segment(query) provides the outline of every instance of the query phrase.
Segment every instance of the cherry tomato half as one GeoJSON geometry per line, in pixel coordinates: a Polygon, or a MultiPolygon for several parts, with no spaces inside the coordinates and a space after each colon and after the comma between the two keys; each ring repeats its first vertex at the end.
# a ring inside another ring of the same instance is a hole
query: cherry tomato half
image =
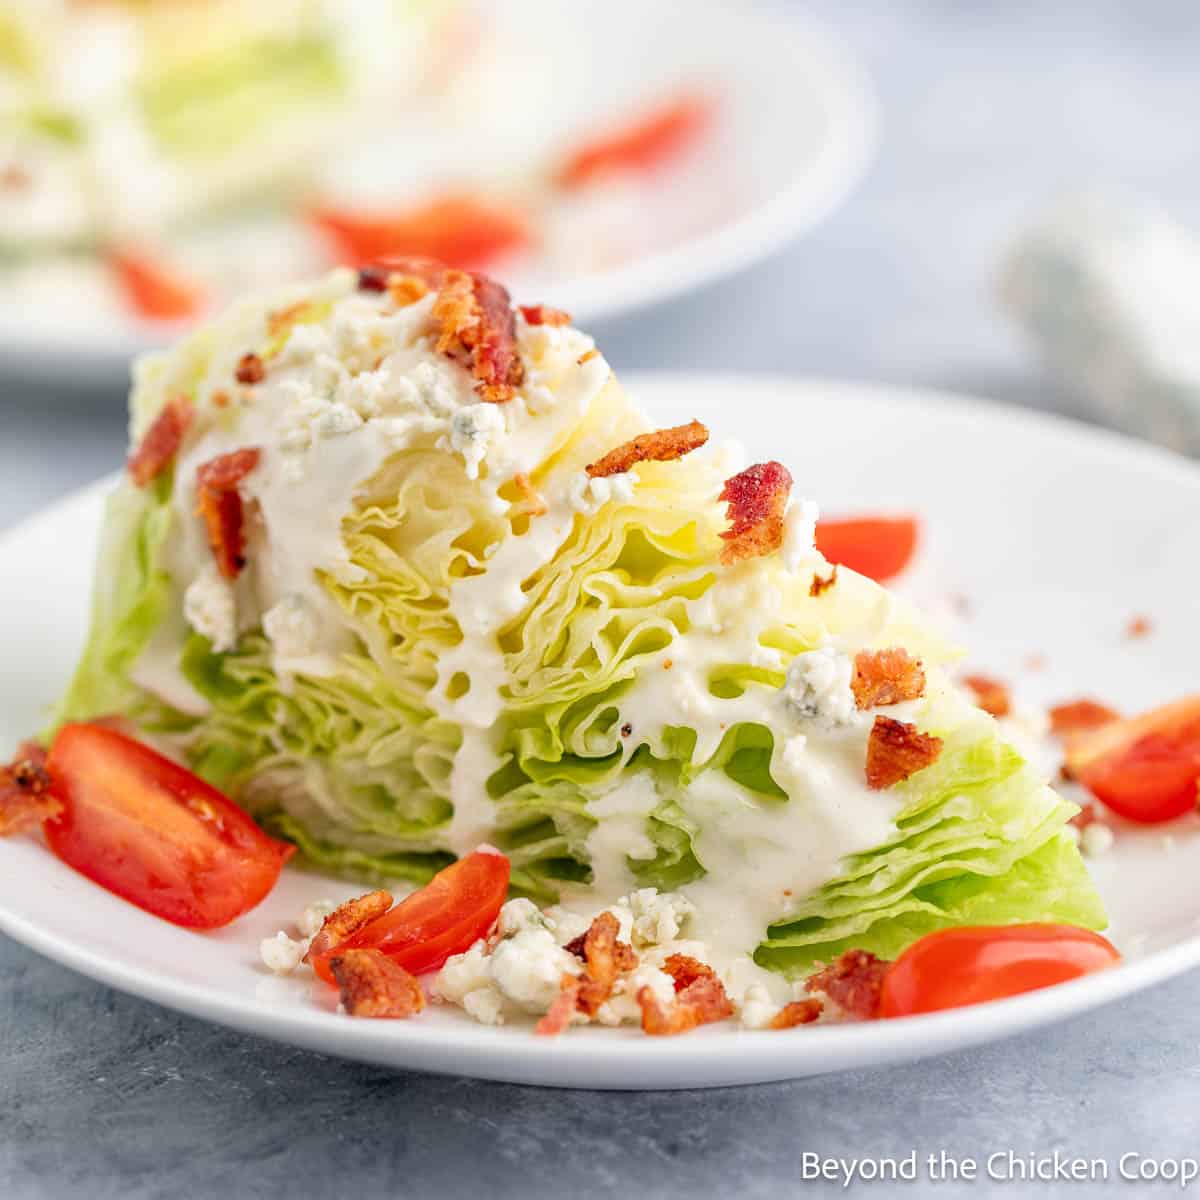
{"type": "Polygon", "coordinates": [[[1106,938],[1072,925],[1026,924],[1009,926],[948,928],[925,936],[906,949],[890,966],[883,980],[879,1011],[882,1017],[901,1017],[982,1003],[1058,984],[1117,964],[1121,957],[1106,938]]]}
{"type": "Polygon", "coordinates": [[[691,145],[711,120],[714,105],[710,97],[687,93],[667,101],[655,109],[636,118],[623,127],[585,142],[567,156],[556,173],[557,183],[566,188],[576,188],[616,173],[647,171],[659,167],[691,145]]]}
{"type": "Polygon", "coordinates": [[[918,521],[914,516],[899,517],[877,517],[818,521],[816,529],[815,546],[828,561],[844,566],[879,582],[886,582],[904,570],[914,554],[918,536],[918,521]]]}
{"type": "Polygon", "coordinates": [[[465,951],[493,926],[507,893],[510,874],[509,859],[495,851],[477,850],[440,871],[426,886],[413,893],[325,955],[314,956],[312,964],[317,974],[328,982],[334,982],[328,960],[346,949],[373,948],[381,951],[414,975],[439,969],[450,956],[465,951]]]}
{"type": "Polygon", "coordinates": [[[109,263],[130,305],[138,315],[149,320],[178,321],[198,316],[204,310],[206,297],[200,286],[167,264],[127,250],[109,254],[109,263]]]}
{"type": "Polygon", "coordinates": [[[296,847],[268,837],[242,809],[186,769],[110,727],[69,723],[58,732],[46,761],[53,794],[62,802],[63,812],[43,826],[50,846],[63,861],[104,888],[155,915],[182,926],[207,929],[223,926],[253,908],[270,892],[296,847]]]}
{"type": "Polygon", "coordinates": [[[340,260],[356,267],[398,256],[417,256],[431,258],[457,268],[482,268],[500,256],[528,247],[532,237],[525,214],[510,205],[465,194],[439,198],[422,206],[394,212],[357,212],[330,207],[319,209],[312,214],[312,222],[328,235],[340,260]]]}
{"type": "Polygon", "coordinates": [[[1138,823],[1154,824],[1172,820],[1196,808],[1200,789],[1200,695],[1177,701],[1134,718],[1116,721],[1071,737],[1066,756],[1069,773],[1116,813],[1138,823]]]}

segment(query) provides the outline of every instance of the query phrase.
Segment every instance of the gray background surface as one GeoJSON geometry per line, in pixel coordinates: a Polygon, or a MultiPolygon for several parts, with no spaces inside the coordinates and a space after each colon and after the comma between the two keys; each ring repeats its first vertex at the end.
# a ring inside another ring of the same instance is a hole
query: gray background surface
{"type": "MultiPolygon", "coordinates": [[[[276,1046],[185,1019],[86,981],[0,937],[0,1200],[55,1197],[374,1196],[783,1196],[840,1192],[838,1183],[803,1183],[798,1171],[804,1151],[844,1157],[939,1153],[982,1160],[995,1150],[1105,1156],[1113,1168],[1124,1150],[1162,1158],[1200,1153],[1200,976],[1190,975],[1144,996],[1031,1037],[911,1066],[725,1092],[650,1095],[553,1092],[389,1073],[276,1046]]],[[[615,365],[793,371],[954,387],[1016,403],[1079,412],[1044,377],[991,298],[995,265],[1014,234],[1063,191],[1089,186],[1149,191],[1186,218],[1200,197],[1196,126],[1200,103],[1200,8],[1188,0],[1020,0],[991,4],[930,0],[816,0],[804,7],[837,28],[870,68],[884,105],[883,150],[864,185],[833,220],[768,264],[663,309],[595,329],[615,365]]],[[[0,527],[112,467],[124,452],[120,396],[44,391],[0,375],[0,527]]],[[[904,1190],[941,1196],[1030,1193],[1019,1184],[933,1185],[926,1179],[904,1190]]],[[[1044,1184],[1038,1194],[1074,1196],[1140,1189],[1118,1182],[1044,1184]]]]}

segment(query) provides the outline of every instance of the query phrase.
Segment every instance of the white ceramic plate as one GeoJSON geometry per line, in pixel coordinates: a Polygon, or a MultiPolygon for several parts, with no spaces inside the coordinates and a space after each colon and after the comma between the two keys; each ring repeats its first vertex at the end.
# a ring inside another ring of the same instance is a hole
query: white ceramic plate
{"type": "MultiPolygon", "coordinates": [[[[1088,693],[1130,709],[1194,690],[1200,671],[1200,644],[1195,635],[1195,568],[1200,559],[1200,469],[1165,453],[1081,426],[974,401],[917,392],[835,383],[651,375],[626,381],[648,410],[665,423],[698,415],[745,440],[752,455],[787,459],[801,493],[819,497],[829,511],[898,506],[924,513],[930,536],[906,588],[944,609],[947,596],[968,596],[974,615],[964,631],[976,648],[969,662],[1015,681],[1018,701],[1031,704],[1088,693]],[[1134,612],[1153,617],[1153,634],[1131,642],[1123,629],[1134,612]],[[1036,672],[1023,666],[1036,653],[1047,659],[1036,672]]],[[[99,980],[197,1016],[321,1051],[393,1066],[548,1085],[635,1088],[680,1088],[764,1081],[883,1063],[967,1046],[1058,1020],[1200,964],[1200,822],[1184,819],[1163,832],[1119,830],[1115,849],[1094,866],[1128,962],[1118,969],[1017,999],[905,1021],[808,1028],[777,1034],[710,1028],[676,1039],[651,1040],[632,1030],[581,1029],[554,1041],[525,1030],[478,1027],[458,1012],[435,1009],[408,1023],[353,1020],[329,1010],[329,990],[269,975],[258,963],[257,944],[316,898],[349,896],[354,887],[291,871],[261,908],[216,935],[190,934],[140,912],[74,874],[31,839],[0,841],[0,928],[39,951],[99,980]]],[[[34,728],[67,676],[82,634],[103,486],[80,493],[0,539],[0,751],[34,728]]]]}
{"type": "MultiPolygon", "coordinates": [[[[750,265],[829,214],[859,178],[875,147],[876,109],[873,94],[857,67],[834,38],[796,15],[781,20],[758,8],[715,0],[690,0],[685,20],[673,0],[585,0],[565,6],[538,0],[520,0],[501,9],[501,55],[511,57],[508,78],[531,56],[541,92],[530,96],[508,84],[503,89],[510,115],[483,96],[437,130],[398,128],[395,154],[430,161],[430,173],[446,175],[498,145],[511,149],[509,173],[569,140],[570,130],[596,128],[681,86],[699,83],[720,98],[712,137],[682,174],[669,174],[631,194],[604,190],[559,216],[547,242],[557,249],[503,269],[515,293],[563,306],[582,324],[665,299],[750,265]],[[464,119],[489,121],[487,135],[464,140],[464,119]]],[[[176,338],[177,331],[140,323],[124,311],[106,274],[96,266],[43,270],[22,284],[19,298],[0,274],[0,365],[37,377],[125,378],[131,355],[176,338]]],[[[215,231],[183,253],[198,270],[230,260],[218,277],[234,276],[240,294],[260,275],[277,279],[280,270],[313,274],[315,250],[294,247],[299,236],[269,224],[215,231]]]]}

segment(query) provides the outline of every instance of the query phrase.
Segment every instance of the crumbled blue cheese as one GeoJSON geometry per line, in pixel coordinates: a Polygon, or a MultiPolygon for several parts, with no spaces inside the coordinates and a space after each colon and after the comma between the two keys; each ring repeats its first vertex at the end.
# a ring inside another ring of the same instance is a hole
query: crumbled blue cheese
{"type": "Polygon", "coordinates": [[[748,1029],[765,1029],[781,1010],[781,1006],[773,1001],[767,988],[761,984],[752,984],[744,992],[739,1009],[739,1019],[742,1026],[748,1029]]]}
{"type": "Polygon", "coordinates": [[[632,914],[631,936],[635,947],[657,945],[678,939],[688,918],[695,912],[694,905],[680,893],[660,893],[656,888],[644,888],[634,892],[626,899],[632,914]]]}
{"type": "Polygon", "coordinates": [[[233,649],[237,641],[237,626],[236,603],[233,588],[221,575],[214,564],[207,564],[186,590],[184,596],[184,615],[188,623],[195,631],[208,639],[215,653],[223,653],[233,649]]]}
{"type": "Polygon", "coordinates": [[[826,730],[834,730],[851,724],[857,716],[855,698],[851,688],[853,666],[849,656],[830,646],[797,654],[789,664],[781,695],[786,708],[793,718],[826,730]]]}
{"type": "Polygon", "coordinates": [[[452,451],[463,455],[468,479],[478,479],[480,465],[487,456],[492,442],[505,433],[505,421],[499,405],[485,402],[481,402],[460,409],[452,415],[449,437],[443,440],[452,451]]]}
{"type": "Polygon", "coordinates": [[[569,500],[575,510],[586,515],[593,515],[609,502],[628,503],[633,499],[636,478],[632,473],[625,472],[603,477],[590,477],[584,472],[578,472],[571,479],[569,485],[569,500]]]}
{"type": "Polygon", "coordinates": [[[328,437],[340,436],[352,432],[363,424],[363,418],[353,409],[341,402],[335,401],[323,409],[316,418],[314,429],[319,436],[328,437]]]}
{"type": "Polygon", "coordinates": [[[309,939],[296,940],[288,936],[286,932],[280,931],[273,936],[263,939],[260,944],[260,957],[265,966],[273,972],[279,974],[289,974],[297,969],[308,949],[309,939]]]}

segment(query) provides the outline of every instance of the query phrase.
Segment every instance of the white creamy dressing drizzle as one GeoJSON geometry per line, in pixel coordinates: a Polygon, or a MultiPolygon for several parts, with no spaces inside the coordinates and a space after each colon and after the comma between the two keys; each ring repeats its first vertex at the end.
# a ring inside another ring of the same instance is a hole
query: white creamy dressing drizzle
{"type": "MultiPolygon", "coordinates": [[[[758,724],[775,733],[769,773],[788,799],[761,797],[716,768],[704,772],[672,797],[697,828],[692,849],[707,875],[677,890],[696,906],[686,934],[707,946],[707,961],[723,974],[738,1002],[748,987],[763,985],[776,1003],[789,999],[788,983],[750,959],[771,924],[787,917],[794,904],[838,874],[844,858],[884,842],[893,832],[898,802],[888,791],[870,791],[865,779],[866,744],[874,714],[855,711],[838,726],[799,717],[785,690],[752,684],[740,697],[720,698],[709,690],[709,673],[718,665],[745,663],[783,671],[782,656],[759,641],[765,631],[783,617],[784,599],[777,571],[757,561],[722,573],[706,594],[689,604],[690,629],[643,667],[632,690],[620,700],[620,720],[632,726],[631,746],[657,740],[664,725],[683,724],[696,732],[695,762],[703,762],[716,753],[727,730],[738,724],[758,724]]],[[[655,850],[644,832],[644,818],[660,800],[649,772],[622,780],[614,790],[590,802],[587,812],[599,820],[587,842],[594,883],[567,891],[563,904],[571,911],[591,914],[639,886],[627,860],[652,857],[655,850]]],[[[868,614],[864,627],[837,638],[829,648],[835,655],[870,641],[887,623],[890,607],[884,603],[868,614]]],[[[904,720],[911,706],[899,705],[888,712],[904,720]]],[[[814,562],[811,537],[806,562],[814,562]]]]}
{"type": "MultiPolygon", "coordinates": [[[[486,781],[501,764],[493,743],[493,727],[503,708],[508,673],[497,635],[524,609],[528,599],[521,585],[555,556],[572,531],[576,514],[570,499],[570,478],[556,471],[540,485],[547,512],[532,519],[526,532],[504,539],[488,559],[483,574],[456,579],[450,590],[450,610],[462,633],[462,642],[439,657],[437,684],[431,700],[438,714],[462,727],[462,739],[450,777],[451,823],[440,835],[445,845],[458,855],[469,851],[493,827],[495,811],[486,791],[486,781]],[[471,688],[454,700],[446,694],[457,675],[468,676],[471,688]]],[[[531,418],[508,438],[503,453],[490,463],[487,485],[495,494],[518,472],[532,474],[566,439],[610,378],[610,368],[599,355],[580,365],[578,358],[591,347],[591,341],[568,329],[550,332],[540,326],[536,335],[542,354],[529,354],[527,363],[549,360],[544,368],[527,367],[527,381],[515,401],[531,418]]],[[[524,343],[531,332],[520,323],[524,343]]],[[[497,507],[508,507],[496,496],[497,507]]]]}

